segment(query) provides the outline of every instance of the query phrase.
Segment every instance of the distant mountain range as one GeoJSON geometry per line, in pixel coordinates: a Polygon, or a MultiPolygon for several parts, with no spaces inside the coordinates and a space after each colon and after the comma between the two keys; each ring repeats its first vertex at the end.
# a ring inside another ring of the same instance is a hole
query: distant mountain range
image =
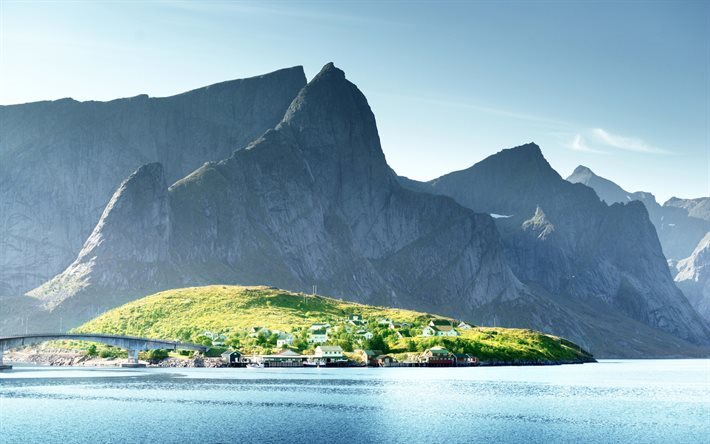
{"type": "MultiPolygon", "coordinates": [[[[640,202],[606,205],[590,187],[565,181],[549,166],[537,144],[528,144],[498,153],[471,167],[425,184],[397,176],[386,163],[373,114],[363,94],[331,63],[307,84],[300,67],[249,80],[261,99],[258,116],[247,125],[241,116],[254,106],[243,99],[249,87],[236,94],[226,86],[222,94],[209,87],[190,93],[179,112],[166,106],[135,132],[133,124],[114,129],[112,141],[129,140],[136,148],[167,140],[164,157],[152,156],[114,180],[114,196],[89,186],[98,169],[111,165],[116,157],[93,154],[96,163],[48,174],[36,161],[27,163],[42,184],[52,184],[54,174],[63,175],[56,191],[84,210],[59,221],[51,210],[51,199],[35,188],[25,192],[37,208],[50,204],[50,210],[26,211],[14,219],[23,221],[21,226],[4,219],[2,229],[33,240],[14,242],[14,253],[1,258],[12,272],[5,281],[11,295],[25,287],[21,281],[42,281],[40,273],[14,280],[26,263],[27,252],[53,251],[44,239],[30,234],[59,229],[86,237],[62,271],[21,298],[7,299],[0,321],[4,330],[19,329],[24,321],[31,328],[76,325],[105,310],[159,290],[200,284],[267,284],[298,291],[318,286],[318,292],[357,301],[440,313],[486,325],[528,327],[570,338],[599,356],[695,356],[708,354],[710,327],[675,286],[648,211],[640,202]],[[93,228],[84,226],[92,213],[79,202],[88,194],[94,205],[103,198],[108,202],[93,228]],[[201,151],[177,166],[169,161],[197,143],[193,132],[200,132],[201,151]],[[212,132],[219,149],[209,151],[212,132]],[[220,103],[223,113],[207,112],[220,103]],[[271,80],[278,85],[272,96],[269,92],[271,80]],[[269,122],[281,105],[280,117],[269,122]]],[[[56,156],[73,156],[68,137],[81,153],[91,152],[95,139],[70,138],[72,124],[53,139],[18,138],[4,147],[13,176],[0,176],[13,190],[0,195],[0,204],[16,211],[25,198],[15,170],[23,165],[18,145],[53,152],[51,139],[61,148],[56,156]]],[[[86,134],[102,134],[116,123],[88,120],[86,134]]],[[[30,119],[16,118],[16,128],[36,126],[55,111],[30,119]]],[[[126,120],[140,107],[129,99],[122,102],[126,120]]]]}
{"type": "Polygon", "coordinates": [[[649,213],[650,219],[654,225],[678,287],[682,290],[690,302],[706,321],[710,322],[710,258],[707,251],[710,247],[710,197],[687,199],[671,198],[661,206],[657,203],[652,193],[642,192],[629,193],[612,181],[598,176],[585,166],[578,166],[567,180],[573,183],[581,183],[593,188],[600,198],[609,203],[639,201],[643,203],[649,213]]]}
{"type": "Polygon", "coordinates": [[[689,257],[678,262],[676,266],[677,272],[675,279],[676,283],[686,295],[688,299],[691,303],[704,318],[710,322],[710,231],[704,237],[689,257]]]}
{"type": "Polygon", "coordinates": [[[672,198],[661,206],[652,194],[647,192],[627,192],[615,183],[593,173],[591,169],[584,166],[578,166],[567,180],[573,183],[581,183],[594,189],[598,196],[610,205],[617,202],[622,203],[627,203],[631,201],[639,201],[644,204],[655,227],[666,257],[674,263],[687,257],[691,254],[698,243],[710,229],[710,198],[686,199],[672,198]]]}

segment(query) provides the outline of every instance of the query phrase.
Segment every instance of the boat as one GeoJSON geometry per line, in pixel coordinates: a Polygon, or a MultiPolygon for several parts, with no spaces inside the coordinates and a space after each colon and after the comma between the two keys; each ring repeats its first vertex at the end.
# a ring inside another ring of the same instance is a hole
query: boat
{"type": "Polygon", "coordinates": [[[305,367],[320,367],[320,364],[315,362],[304,362],[303,365],[305,367]]]}
{"type": "Polygon", "coordinates": [[[246,368],[255,369],[261,369],[265,368],[264,364],[262,363],[251,363],[246,365],[246,368]]]}

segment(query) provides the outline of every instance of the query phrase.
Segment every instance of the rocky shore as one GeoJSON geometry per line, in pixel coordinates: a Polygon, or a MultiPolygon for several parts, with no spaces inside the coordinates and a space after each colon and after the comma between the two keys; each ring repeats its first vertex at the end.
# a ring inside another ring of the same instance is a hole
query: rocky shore
{"type": "MultiPolygon", "coordinates": [[[[80,352],[59,349],[45,350],[29,349],[31,350],[13,351],[7,352],[4,356],[4,361],[10,364],[14,363],[31,364],[46,366],[66,366],[89,367],[119,367],[124,363],[128,363],[127,359],[91,357],[80,352]]],[[[142,361],[147,367],[166,368],[211,368],[224,367],[225,365],[220,358],[208,358],[198,356],[191,358],[180,358],[170,357],[156,362],[142,361]]]]}

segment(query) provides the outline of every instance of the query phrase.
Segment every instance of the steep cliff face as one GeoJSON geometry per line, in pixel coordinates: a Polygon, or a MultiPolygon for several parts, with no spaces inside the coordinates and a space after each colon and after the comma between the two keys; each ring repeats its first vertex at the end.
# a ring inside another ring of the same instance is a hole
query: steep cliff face
{"type": "Polygon", "coordinates": [[[155,290],[179,286],[212,283],[267,284],[309,292],[313,284],[323,293],[369,302],[457,314],[471,314],[476,306],[496,300],[510,300],[519,297],[523,289],[506,264],[494,221],[487,215],[476,214],[445,197],[403,190],[387,165],[380,145],[375,119],[363,94],[330,63],[297,95],[280,124],[224,161],[208,163],[169,188],[167,218],[162,218],[164,195],[151,185],[145,193],[128,192],[141,175],[141,169],[119,188],[77,261],[49,284],[31,293],[56,311],[80,305],[114,306],[116,298],[124,300],[146,295],[146,285],[155,290]],[[167,237],[156,236],[154,226],[162,226],[165,219],[167,237]],[[165,239],[171,263],[163,264],[165,239]],[[83,285],[65,285],[79,280],[83,285]]]}
{"type": "Polygon", "coordinates": [[[665,255],[670,260],[675,262],[688,256],[706,232],[710,230],[710,199],[706,198],[684,200],[675,198],[671,199],[662,206],[658,204],[653,194],[645,192],[628,192],[613,182],[597,175],[589,168],[580,165],[566,180],[573,183],[581,183],[595,190],[598,196],[608,204],[636,201],[642,202],[648,211],[650,220],[655,227],[665,255]]]}
{"type": "Polygon", "coordinates": [[[106,102],[78,102],[71,99],[0,107],[0,297],[21,294],[44,282],[70,264],[95,225],[117,184],[143,164],[157,161],[163,165],[166,179],[170,184],[207,161],[222,159],[241,148],[278,123],[292,100],[305,83],[305,76],[300,66],[253,78],[225,82],[166,98],[137,97],[106,102]]]}
{"type": "Polygon", "coordinates": [[[705,319],[710,322],[710,231],[702,239],[689,257],[683,260],[679,261],[676,268],[678,272],[675,278],[677,285],[684,293],[690,302],[705,319]]]}
{"type": "Polygon", "coordinates": [[[449,196],[468,208],[497,215],[496,223],[502,235],[509,264],[520,281],[539,287],[552,294],[567,296],[580,301],[598,300],[609,310],[614,310],[639,322],[697,343],[707,343],[710,338],[708,327],[674,285],[653,226],[643,205],[636,201],[608,206],[600,200],[591,188],[563,180],[548,164],[537,145],[528,144],[498,153],[465,170],[446,175],[429,183],[432,192],[449,196]]]}
{"type": "MultiPolygon", "coordinates": [[[[171,230],[167,187],[162,164],[153,163],[142,166],[122,183],[112,197],[104,211],[99,222],[87,240],[75,261],[63,273],[27,294],[40,296],[46,308],[52,309],[85,288],[101,289],[112,305],[126,302],[115,289],[130,287],[139,289],[150,288],[163,281],[171,269],[169,265],[169,246],[171,230]]],[[[73,304],[73,315],[79,316],[83,312],[92,313],[104,306],[104,302],[84,301],[84,304],[73,304]]]]}

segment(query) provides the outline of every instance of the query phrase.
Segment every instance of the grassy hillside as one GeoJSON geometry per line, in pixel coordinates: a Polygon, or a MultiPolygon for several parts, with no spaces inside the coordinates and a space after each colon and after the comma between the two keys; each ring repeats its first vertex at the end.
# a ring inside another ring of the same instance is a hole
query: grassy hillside
{"type": "Polygon", "coordinates": [[[208,286],[170,290],[155,294],[114,309],[79,327],[74,331],[120,334],[204,343],[209,344],[218,336],[220,345],[236,347],[248,352],[269,351],[275,348],[276,336],[252,335],[249,331],[256,326],[293,334],[294,338],[293,348],[307,352],[316,345],[307,342],[310,327],[315,323],[329,323],[333,328],[328,336],[328,343],[340,345],[345,349],[376,347],[394,353],[419,352],[434,345],[443,345],[453,352],[471,353],[483,361],[538,362],[589,360],[590,356],[569,341],[529,330],[475,327],[468,329],[457,329],[458,337],[421,337],[422,330],[432,319],[449,320],[457,325],[458,321],[435,315],[406,310],[369,306],[318,296],[298,294],[267,287],[208,286]],[[348,315],[358,314],[368,322],[361,326],[354,326],[347,322],[348,315]],[[385,319],[397,324],[395,328],[379,323],[385,319]],[[373,338],[363,338],[363,331],[373,334],[373,338]]]}

